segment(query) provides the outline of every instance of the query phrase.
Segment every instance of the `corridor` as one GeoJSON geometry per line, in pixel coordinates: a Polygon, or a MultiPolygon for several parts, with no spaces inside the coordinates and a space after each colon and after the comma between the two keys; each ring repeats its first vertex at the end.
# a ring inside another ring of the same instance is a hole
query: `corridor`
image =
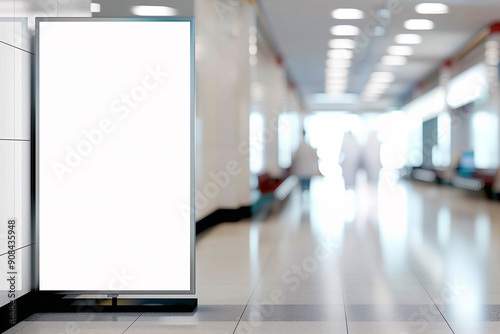
{"type": "Polygon", "coordinates": [[[441,187],[407,181],[396,181],[383,173],[378,186],[362,183],[357,186],[355,194],[346,194],[341,180],[326,177],[313,179],[310,191],[302,193],[298,186],[284,203],[275,203],[251,220],[237,223],[224,223],[202,233],[197,239],[197,294],[199,305],[196,313],[36,314],[7,332],[14,333],[221,333],[358,333],[368,334],[447,333],[500,333],[500,291],[498,287],[499,272],[497,268],[500,208],[496,203],[450,187],[441,187]]]}

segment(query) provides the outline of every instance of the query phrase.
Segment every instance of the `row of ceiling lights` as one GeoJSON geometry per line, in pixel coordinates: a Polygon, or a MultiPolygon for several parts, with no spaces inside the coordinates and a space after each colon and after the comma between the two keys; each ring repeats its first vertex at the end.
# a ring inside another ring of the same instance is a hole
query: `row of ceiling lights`
{"type": "MultiPolygon", "coordinates": [[[[351,59],[355,56],[352,50],[356,48],[356,41],[345,37],[354,36],[361,34],[359,27],[352,25],[336,25],[331,28],[331,33],[336,36],[344,37],[334,39],[329,42],[328,60],[327,60],[325,93],[332,95],[340,95],[346,92],[348,84],[349,69],[351,65],[351,59]]],[[[381,64],[388,66],[401,66],[407,63],[407,57],[413,55],[413,48],[410,46],[422,43],[422,37],[414,33],[409,33],[405,34],[398,34],[395,38],[396,45],[389,47],[386,55],[381,58],[381,64]]],[[[370,79],[363,92],[363,99],[366,101],[377,101],[395,79],[395,75],[390,72],[373,72],[370,79]]],[[[449,6],[441,3],[422,3],[415,6],[415,11],[419,14],[427,15],[436,14],[447,14],[449,11],[449,6]]],[[[365,16],[363,11],[353,8],[340,8],[332,11],[332,18],[339,20],[356,20],[363,19],[365,16]]],[[[419,30],[432,30],[434,27],[434,22],[427,19],[411,19],[404,22],[404,27],[408,30],[414,31],[419,30]]]]}

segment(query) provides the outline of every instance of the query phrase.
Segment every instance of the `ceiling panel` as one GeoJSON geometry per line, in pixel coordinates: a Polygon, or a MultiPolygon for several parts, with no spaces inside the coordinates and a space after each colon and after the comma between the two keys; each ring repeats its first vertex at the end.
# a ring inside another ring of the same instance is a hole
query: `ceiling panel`
{"type": "MultiPolygon", "coordinates": [[[[428,76],[441,66],[445,60],[457,53],[474,35],[493,22],[500,21],[500,0],[460,0],[440,1],[450,6],[450,13],[443,15],[422,15],[415,12],[414,8],[419,2],[412,0],[404,0],[401,5],[401,12],[392,16],[385,26],[385,35],[367,39],[358,39],[366,44],[357,48],[350,73],[348,93],[361,93],[373,70],[387,70],[396,73],[396,80],[385,96],[395,101],[410,88],[428,76]],[[386,67],[379,64],[382,57],[387,54],[387,48],[395,44],[394,39],[397,34],[412,32],[404,28],[404,21],[417,18],[432,19],[435,23],[435,30],[416,32],[423,37],[423,43],[414,47],[414,55],[409,57],[407,65],[386,67]]],[[[377,11],[387,6],[386,0],[261,0],[260,4],[275,41],[293,78],[304,96],[320,93],[324,93],[324,73],[329,40],[335,37],[330,34],[330,28],[336,24],[352,24],[358,26],[362,31],[367,29],[377,21],[377,11]],[[331,17],[331,11],[337,8],[357,8],[365,11],[365,18],[361,20],[337,20],[331,17]]]]}

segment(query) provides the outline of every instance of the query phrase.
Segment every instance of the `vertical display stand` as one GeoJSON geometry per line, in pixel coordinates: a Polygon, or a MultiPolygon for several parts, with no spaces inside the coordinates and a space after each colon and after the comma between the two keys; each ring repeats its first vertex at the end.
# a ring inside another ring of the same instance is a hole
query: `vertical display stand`
{"type": "Polygon", "coordinates": [[[36,262],[38,307],[40,311],[70,312],[123,311],[193,311],[197,305],[195,294],[194,142],[195,96],[194,39],[194,18],[36,18],[36,106],[32,124],[35,140],[35,149],[33,153],[35,186],[33,198],[37,241],[37,255],[36,262]]]}

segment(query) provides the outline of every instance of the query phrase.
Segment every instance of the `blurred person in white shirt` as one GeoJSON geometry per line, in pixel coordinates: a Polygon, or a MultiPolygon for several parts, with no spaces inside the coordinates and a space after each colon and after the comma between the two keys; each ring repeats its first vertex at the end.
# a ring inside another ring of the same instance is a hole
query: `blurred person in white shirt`
{"type": "Polygon", "coordinates": [[[361,155],[360,146],[357,140],[351,131],[345,133],[343,140],[341,151],[340,164],[342,168],[342,173],[344,180],[346,190],[350,189],[354,189],[356,185],[356,177],[357,173],[361,166],[361,155]]]}
{"type": "Polygon", "coordinates": [[[310,181],[313,176],[321,175],[318,165],[318,159],[317,150],[311,147],[305,140],[306,134],[304,130],[303,135],[303,139],[301,143],[294,156],[292,168],[292,173],[299,177],[303,191],[309,190],[310,185],[310,181]]]}

